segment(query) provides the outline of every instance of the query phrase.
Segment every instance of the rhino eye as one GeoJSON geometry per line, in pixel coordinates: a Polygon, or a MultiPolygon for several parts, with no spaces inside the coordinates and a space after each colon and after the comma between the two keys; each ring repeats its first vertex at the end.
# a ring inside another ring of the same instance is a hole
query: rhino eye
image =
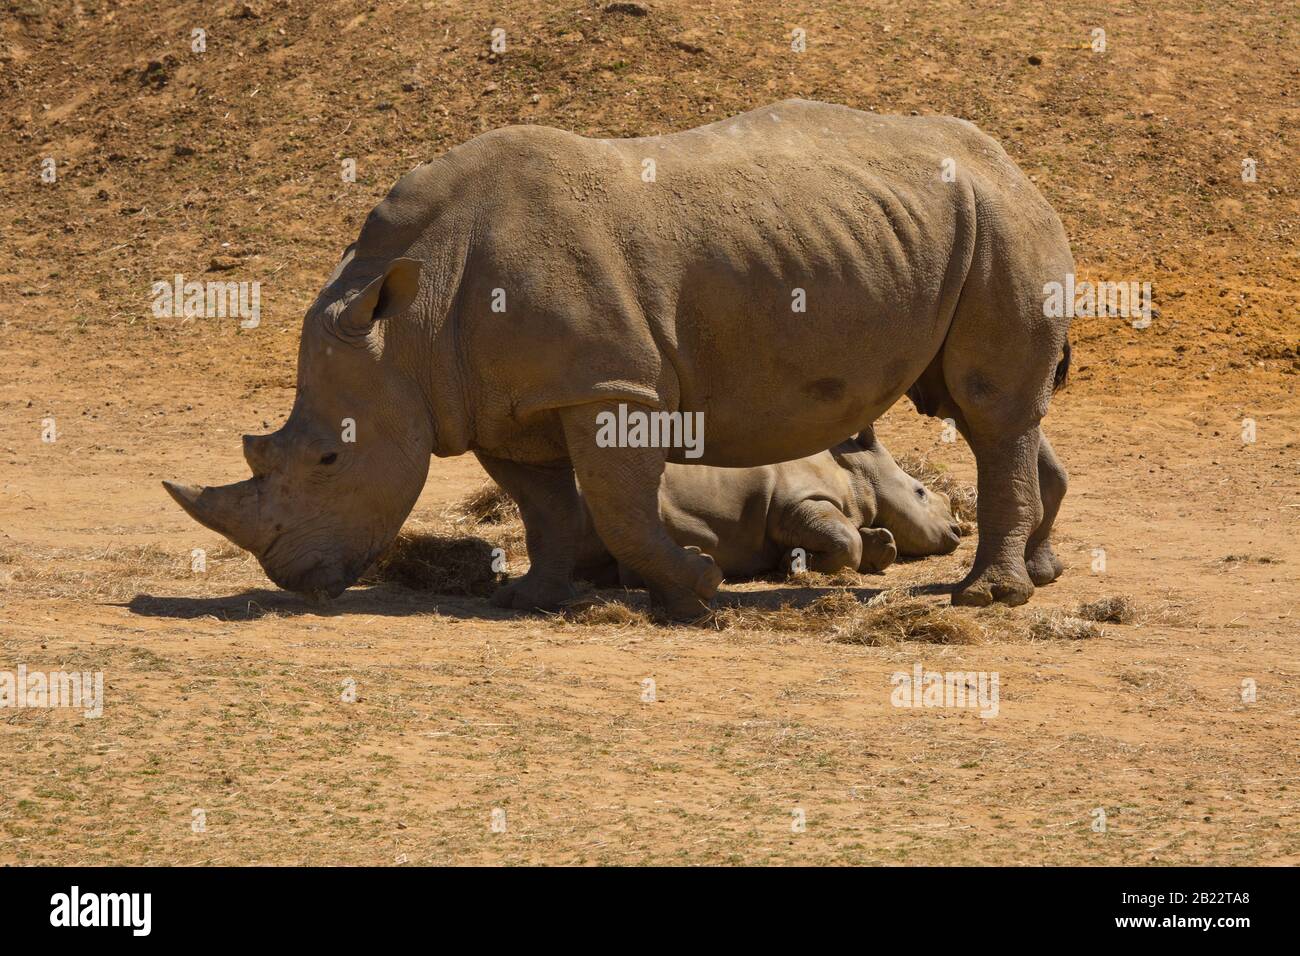
{"type": "Polygon", "coordinates": [[[331,465],[337,460],[338,456],[336,452],[331,452],[322,456],[320,460],[320,465],[331,465]]]}

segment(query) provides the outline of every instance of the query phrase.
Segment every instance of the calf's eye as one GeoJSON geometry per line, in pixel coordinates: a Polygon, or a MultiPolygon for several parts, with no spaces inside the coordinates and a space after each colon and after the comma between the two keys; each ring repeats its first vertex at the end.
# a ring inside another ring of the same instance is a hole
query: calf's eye
{"type": "Polygon", "coordinates": [[[322,456],[320,460],[320,464],[325,465],[332,465],[337,459],[338,455],[333,451],[322,456]]]}

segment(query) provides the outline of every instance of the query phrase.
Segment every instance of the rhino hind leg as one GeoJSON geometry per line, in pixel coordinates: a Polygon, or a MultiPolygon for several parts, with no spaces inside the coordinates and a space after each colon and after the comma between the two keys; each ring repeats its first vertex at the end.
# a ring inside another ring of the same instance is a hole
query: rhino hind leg
{"type": "Polygon", "coordinates": [[[979,537],[976,555],[971,570],[955,591],[952,600],[955,605],[984,606],[999,601],[1013,606],[1025,603],[1033,594],[1034,586],[1025,565],[1025,551],[1030,534],[1039,524],[1041,513],[1037,475],[1038,431],[1036,427],[1007,435],[997,435],[973,429],[969,440],[977,462],[979,497],[977,508],[979,537]]]}
{"type": "Polygon", "coordinates": [[[524,575],[503,585],[490,597],[493,605],[512,609],[553,611],[574,596],[573,574],[580,528],[581,507],[571,466],[530,466],[480,454],[476,456],[491,478],[518,503],[524,525],[530,568],[524,575]]]}
{"type": "Polygon", "coordinates": [[[952,415],[965,436],[976,459],[978,543],[972,569],[952,594],[955,605],[982,606],[997,601],[1016,606],[1029,600],[1036,588],[1025,559],[1033,537],[1035,565],[1050,530],[1038,471],[1043,440],[1040,426],[1063,363],[1069,320],[1044,308],[1044,290],[1065,282],[1075,269],[1064,232],[1054,219],[1039,222],[1011,216],[1006,198],[994,192],[981,195],[990,212],[943,346],[941,364],[943,390],[957,414],[952,415]]]}
{"type": "MultiPolygon", "coordinates": [[[[940,414],[953,418],[976,458],[978,546],[971,570],[955,589],[951,602],[961,606],[986,606],[996,601],[1014,606],[1026,603],[1035,591],[1035,576],[1031,574],[1026,558],[1035,557],[1037,571],[1045,570],[1040,561],[1057,561],[1048,544],[1051,522],[1046,520],[1039,468],[1044,437],[1031,399],[1022,396],[1018,401],[1001,390],[1012,388],[1009,378],[1006,385],[991,386],[1002,395],[1002,400],[983,406],[968,393],[945,404],[940,414]]],[[[1048,480],[1054,517],[1065,489],[1052,478],[1048,480]]],[[[1050,581],[1059,571],[1052,566],[1050,581]]]]}
{"type": "MultiPolygon", "coordinates": [[[[715,561],[697,549],[686,549],[673,541],[660,518],[658,492],[666,461],[666,449],[643,447],[601,447],[596,441],[601,413],[618,414],[614,401],[568,407],[560,411],[566,442],[586,504],[599,537],[622,567],[645,580],[653,604],[673,620],[690,621],[704,617],[723,577],[715,561]]],[[[647,413],[651,410],[627,402],[629,415],[635,412],[647,413]]]]}
{"type": "Polygon", "coordinates": [[[1064,567],[1051,546],[1050,535],[1054,521],[1067,488],[1068,478],[1045,435],[1039,435],[1038,473],[1042,518],[1026,545],[1025,557],[1028,574],[1037,587],[1056,581],[1064,567]]]}

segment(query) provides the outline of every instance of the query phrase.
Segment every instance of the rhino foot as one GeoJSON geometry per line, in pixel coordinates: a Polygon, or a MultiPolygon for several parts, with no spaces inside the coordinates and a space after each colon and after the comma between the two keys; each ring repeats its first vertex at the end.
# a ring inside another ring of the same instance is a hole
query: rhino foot
{"type": "Polygon", "coordinates": [[[957,606],[984,607],[996,601],[1012,606],[1024,605],[1034,593],[1034,583],[1026,576],[1022,577],[1014,576],[989,568],[960,585],[952,596],[952,605],[957,606]]]}
{"type": "Polygon", "coordinates": [[[1043,542],[1033,554],[1026,556],[1026,568],[1029,576],[1034,585],[1040,586],[1052,583],[1063,573],[1064,567],[1061,561],[1055,554],[1049,543],[1043,542]]]}
{"type": "Polygon", "coordinates": [[[524,611],[555,611],[577,594],[571,583],[545,579],[534,577],[531,571],[518,579],[510,582],[497,589],[489,599],[494,606],[524,611]]]}
{"type": "Polygon", "coordinates": [[[650,583],[649,588],[652,602],[662,615],[673,621],[686,622],[698,621],[710,612],[712,599],[723,580],[723,574],[711,557],[702,553],[693,545],[685,549],[690,555],[690,560],[697,573],[693,587],[689,588],[673,585],[662,587],[650,583]]]}

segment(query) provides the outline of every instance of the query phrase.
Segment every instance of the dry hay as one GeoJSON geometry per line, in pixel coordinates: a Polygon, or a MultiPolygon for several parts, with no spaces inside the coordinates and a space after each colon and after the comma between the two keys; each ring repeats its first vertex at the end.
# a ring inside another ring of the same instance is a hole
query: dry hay
{"type": "Polygon", "coordinates": [[[1030,641],[1069,641],[1101,637],[1105,631],[1095,622],[1058,610],[1019,611],[999,605],[982,609],[960,609],[932,600],[922,599],[905,588],[886,591],[863,603],[849,589],[836,590],[800,607],[788,602],[774,609],[745,606],[722,608],[713,614],[710,623],[719,630],[763,630],[825,634],[833,642],[871,646],[889,646],[902,642],[960,645],[1030,641]]]}
{"type": "Polygon", "coordinates": [[[492,570],[494,545],[480,538],[463,535],[445,535],[404,530],[361,579],[362,584],[392,583],[411,589],[458,595],[488,596],[502,580],[502,576],[492,570]]]}
{"type": "Polygon", "coordinates": [[[883,634],[893,641],[910,641],[951,645],[984,643],[1003,635],[992,634],[971,616],[948,606],[925,601],[902,592],[887,591],[868,602],[865,614],[858,620],[851,621],[849,629],[834,638],[845,643],[874,643],[873,636],[883,634]]]}
{"type": "Polygon", "coordinates": [[[883,592],[863,603],[849,589],[838,589],[801,606],[787,602],[774,609],[745,606],[724,607],[714,612],[708,622],[718,631],[761,630],[821,634],[833,642],[871,646],[888,646],[903,641],[945,644],[976,644],[1002,636],[991,632],[970,616],[952,608],[918,598],[903,590],[883,592]]]}
{"type": "Polygon", "coordinates": [[[29,548],[7,547],[0,549],[0,584],[6,591],[34,597],[114,600],[132,595],[160,578],[228,583],[246,572],[253,556],[228,541],[204,552],[205,563],[200,571],[194,567],[192,549],[187,546],[170,549],[150,544],[128,544],[90,548],[29,548]]]}
{"type": "Polygon", "coordinates": [[[1032,640],[1045,641],[1065,641],[1097,638],[1104,634],[1103,628],[1093,620],[1089,620],[1057,610],[1034,610],[1029,616],[1027,626],[1028,637],[1032,640]]]}
{"type": "Polygon", "coordinates": [[[394,542],[361,578],[363,584],[393,583],[410,589],[457,595],[487,596],[507,579],[492,569],[494,548],[502,548],[508,564],[515,564],[525,556],[524,533],[517,506],[503,490],[489,482],[443,512],[435,522],[408,522],[394,542]]]}
{"type": "MultiPolygon", "coordinates": [[[[1100,623],[1128,623],[1146,619],[1131,599],[1116,595],[1082,604],[1074,615],[1058,610],[1034,610],[1018,613],[1002,607],[975,610],[959,609],[914,595],[906,589],[885,590],[864,603],[852,590],[862,579],[851,570],[831,574],[801,573],[791,578],[791,584],[832,589],[805,604],[787,601],[773,608],[738,602],[711,611],[701,623],[720,632],[758,631],[816,635],[838,643],[885,647],[904,642],[963,645],[1022,640],[1069,641],[1096,638],[1104,633],[1100,623]]],[[[523,530],[516,504],[504,491],[490,481],[446,509],[437,522],[418,529],[409,525],[363,578],[363,583],[394,583],[411,589],[485,597],[507,579],[491,570],[493,548],[502,547],[509,560],[524,556],[523,530]]],[[[589,593],[577,598],[551,619],[554,627],[652,627],[658,617],[643,607],[644,595],[610,598],[589,593]]],[[[975,491],[924,460],[905,456],[899,465],[926,484],[950,496],[955,515],[964,521],[974,513],[975,491]]]]}
{"type": "Polygon", "coordinates": [[[1187,604],[1172,600],[1150,602],[1141,604],[1124,595],[1111,595],[1088,602],[1081,603],[1075,613],[1084,620],[1104,623],[1143,626],[1152,624],[1176,627],[1196,626],[1195,616],[1188,610],[1187,604]]]}
{"type": "Polygon", "coordinates": [[[864,586],[864,578],[869,572],[861,572],[848,566],[832,572],[820,572],[807,570],[786,575],[776,572],[764,580],[772,580],[788,586],[814,588],[851,588],[864,586]]]}
{"type": "Polygon", "coordinates": [[[552,625],[563,628],[572,625],[622,628],[648,626],[654,623],[652,616],[642,609],[617,598],[612,599],[589,594],[580,597],[571,602],[559,613],[551,616],[550,621],[552,625]]]}
{"type": "Polygon", "coordinates": [[[443,516],[452,524],[491,525],[522,521],[518,505],[506,492],[493,482],[486,482],[459,502],[446,509],[443,516]]]}
{"type": "Polygon", "coordinates": [[[1132,600],[1122,595],[1114,595],[1079,604],[1078,616],[1084,620],[1105,623],[1126,624],[1131,623],[1138,618],[1138,608],[1132,600]]]}

